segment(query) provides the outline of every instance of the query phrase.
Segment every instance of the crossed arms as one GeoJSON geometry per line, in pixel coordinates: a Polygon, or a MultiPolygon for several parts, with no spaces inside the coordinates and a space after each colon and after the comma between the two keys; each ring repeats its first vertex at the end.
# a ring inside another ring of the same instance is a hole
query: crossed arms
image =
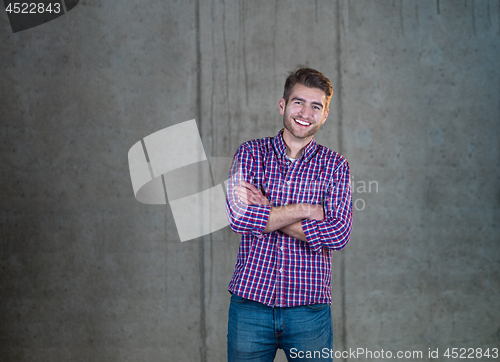
{"type": "MultiPolygon", "coordinates": [[[[300,203],[276,207],[271,207],[270,213],[265,227],[262,233],[268,233],[279,230],[288,235],[300,240],[307,242],[306,236],[303,230],[301,221],[304,219],[324,220],[324,210],[321,205],[317,205],[305,203],[300,203]]],[[[239,186],[234,186],[234,194],[238,197],[240,201],[247,205],[270,205],[269,200],[264,196],[262,192],[250,183],[241,180],[239,186]]]]}
{"type": "Polygon", "coordinates": [[[352,225],[352,200],[349,179],[349,166],[346,160],[340,155],[333,156],[330,170],[332,177],[330,184],[326,189],[322,205],[304,203],[272,206],[270,202],[256,186],[263,177],[264,168],[262,166],[265,162],[259,149],[260,145],[247,142],[240,147],[234,157],[228,182],[228,190],[226,204],[226,210],[231,229],[235,232],[245,235],[251,234],[258,238],[268,233],[278,230],[296,239],[307,242],[312,251],[320,253],[323,248],[338,250],[343,248],[349,241],[352,225]]]}

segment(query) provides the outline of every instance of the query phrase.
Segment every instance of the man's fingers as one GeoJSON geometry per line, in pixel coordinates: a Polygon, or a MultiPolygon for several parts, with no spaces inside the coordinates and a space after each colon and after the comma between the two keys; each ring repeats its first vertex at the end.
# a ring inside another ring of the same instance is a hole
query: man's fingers
{"type": "Polygon", "coordinates": [[[235,186],[234,189],[235,192],[245,193],[246,194],[249,190],[247,188],[240,186],[235,186]]]}
{"type": "Polygon", "coordinates": [[[240,181],[239,186],[234,186],[234,191],[235,195],[239,197],[241,201],[248,205],[268,205],[270,204],[267,198],[263,195],[262,191],[258,189],[250,183],[244,181],[240,181]]]}
{"type": "Polygon", "coordinates": [[[247,205],[251,205],[252,204],[248,199],[246,196],[247,195],[243,195],[239,196],[237,194],[237,196],[241,202],[242,202],[247,205]]]}
{"type": "Polygon", "coordinates": [[[238,192],[242,194],[253,194],[254,192],[250,189],[243,186],[235,186],[234,189],[235,192],[238,192]]]}
{"type": "Polygon", "coordinates": [[[256,188],[250,183],[244,181],[240,181],[240,186],[246,187],[247,188],[253,192],[255,192],[260,191],[256,188]]]}

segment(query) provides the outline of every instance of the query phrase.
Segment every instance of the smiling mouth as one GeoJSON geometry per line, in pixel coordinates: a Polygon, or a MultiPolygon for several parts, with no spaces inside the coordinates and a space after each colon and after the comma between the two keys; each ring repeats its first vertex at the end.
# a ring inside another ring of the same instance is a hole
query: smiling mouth
{"type": "Polygon", "coordinates": [[[304,126],[308,126],[312,123],[310,123],[296,119],[293,120],[300,125],[304,126]]]}

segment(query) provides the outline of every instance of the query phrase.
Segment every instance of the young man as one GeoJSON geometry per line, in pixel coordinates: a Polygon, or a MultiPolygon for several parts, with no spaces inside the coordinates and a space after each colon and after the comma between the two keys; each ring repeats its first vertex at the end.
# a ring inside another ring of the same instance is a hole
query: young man
{"type": "Polygon", "coordinates": [[[327,119],[332,91],[331,83],[324,75],[314,69],[304,68],[291,73],[285,82],[284,93],[279,102],[279,110],[285,127],[274,137],[248,141],[240,146],[234,157],[228,184],[227,213],[232,230],[242,235],[233,277],[229,285],[231,296],[228,330],[228,361],[273,361],[278,347],[283,349],[289,361],[330,361],[333,347],[333,334],[330,308],[331,300],[331,251],[343,248],[349,240],[352,222],[352,205],[348,163],[341,155],[317,144],[313,136],[327,119]]]}

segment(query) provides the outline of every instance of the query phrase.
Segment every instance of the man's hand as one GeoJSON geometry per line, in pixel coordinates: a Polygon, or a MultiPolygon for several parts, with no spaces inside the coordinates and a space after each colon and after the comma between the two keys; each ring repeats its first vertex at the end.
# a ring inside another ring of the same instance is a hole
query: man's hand
{"type": "Polygon", "coordinates": [[[250,183],[244,181],[240,181],[240,186],[234,186],[234,191],[235,195],[239,197],[242,202],[248,205],[270,205],[269,200],[263,195],[262,191],[256,188],[250,183]]]}

